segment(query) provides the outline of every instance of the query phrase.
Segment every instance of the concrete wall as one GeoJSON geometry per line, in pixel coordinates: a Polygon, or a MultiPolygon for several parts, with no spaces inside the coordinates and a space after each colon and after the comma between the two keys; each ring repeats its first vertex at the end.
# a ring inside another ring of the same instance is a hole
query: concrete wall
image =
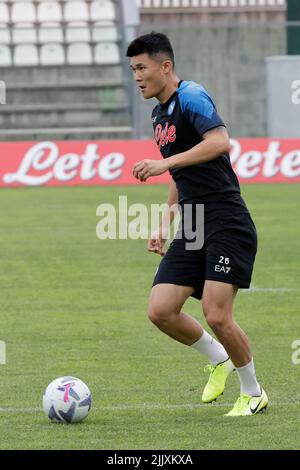
{"type": "Polygon", "coordinates": [[[300,138],[300,55],[292,55],[288,56],[270,57],[266,58],[268,91],[267,100],[268,128],[268,136],[274,138],[300,138]]]}
{"type": "MultiPolygon", "coordinates": [[[[1,105],[0,128],[0,140],[11,139],[11,134],[6,134],[6,129],[19,129],[16,139],[22,139],[21,130],[27,131],[32,128],[92,127],[127,126],[129,130],[124,133],[116,130],[115,134],[81,133],[66,135],[66,138],[82,138],[82,136],[98,138],[130,137],[131,113],[135,102],[139,103],[135,111],[141,132],[135,132],[134,136],[152,137],[151,111],[157,100],[146,101],[135,91],[136,101],[132,97],[129,90],[134,87],[128,62],[123,51],[124,66],[103,66],[22,68],[0,69],[0,79],[6,83],[6,105],[1,105]]],[[[231,135],[243,137],[267,136],[266,56],[284,55],[286,51],[285,23],[275,24],[213,25],[209,24],[201,25],[167,25],[156,22],[155,30],[168,34],[174,46],[177,72],[181,79],[193,80],[203,84],[212,95],[231,135]]],[[[154,26],[142,25],[139,34],[150,32],[154,26]]],[[[55,138],[56,134],[51,133],[48,138],[55,138]]]]}
{"type": "Polygon", "coordinates": [[[225,24],[274,23],[276,22],[281,23],[285,21],[285,6],[280,7],[267,7],[230,8],[199,8],[163,9],[141,9],[141,23],[150,27],[155,24],[163,22],[165,25],[180,24],[190,25],[191,24],[225,24]]]}
{"type": "MultiPolygon", "coordinates": [[[[275,55],[281,55],[286,53],[286,39],[285,24],[264,24],[222,25],[176,25],[168,26],[160,24],[155,24],[155,31],[162,31],[169,36],[174,47],[177,72],[180,78],[195,81],[203,84],[212,95],[217,105],[219,113],[225,122],[232,136],[247,137],[263,137],[267,135],[267,115],[266,70],[265,57],[275,55]]],[[[142,133],[144,137],[151,136],[152,132],[150,116],[152,107],[156,104],[156,100],[150,100],[146,102],[140,97],[140,114],[142,118],[142,133]]],[[[141,35],[150,32],[154,26],[142,25],[140,31],[141,35]]]]}

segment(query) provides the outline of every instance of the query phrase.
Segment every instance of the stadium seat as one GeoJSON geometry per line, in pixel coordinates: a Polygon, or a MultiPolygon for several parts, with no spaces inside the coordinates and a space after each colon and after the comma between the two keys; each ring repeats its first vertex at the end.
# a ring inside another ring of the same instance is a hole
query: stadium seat
{"type": "Polygon", "coordinates": [[[114,5],[111,1],[107,0],[95,0],[91,2],[90,13],[90,19],[93,21],[114,21],[115,19],[115,10],[114,5]]]}
{"type": "Polygon", "coordinates": [[[33,25],[22,25],[20,24],[12,29],[12,42],[16,44],[29,43],[29,44],[37,42],[37,35],[36,30],[33,25]]]}
{"type": "Polygon", "coordinates": [[[39,39],[38,37],[39,42],[43,44],[48,43],[62,43],[64,39],[63,36],[63,30],[59,23],[44,23],[40,26],[39,31],[39,39]]]}
{"type": "Polygon", "coordinates": [[[60,44],[45,44],[41,47],[40,56],[40,61],[41,65],[62,65],[65,63],[64,50],[62,45],[60,44]]]}
{"type": "Polygon", "coordinates": [[[11,52],[9,47],[5,45],[0,45],[0,67],[12,65],[11,52]]]}
{"type": "Polygon", "coordinates": [[[36,20],[35,8],[33,3],[31,2],[17,2],[12,4],[11,17],[12,22],[15,23],[34,23],[36,20]]]}
{"type": "Polygon", "coordinates": [[[95,63],[100,64],[116,64],[120,63],[120,55],[118,47],[115,43],[98,43],[95,47],[95,63]]]}
{"type": "Polygon", "coordinates": [[[89,45],[90,44],[82,43],[75,43],[68,46],[67,59],[67,63],[73,65],[78,65],[83,64],[87,65],[92,63],[93,61],[91,49],[89,45]]]}
{"type": "Polygon", "coordinates": [[[72,43],[73,42],[82,42],[80,43],[89,42],[90,40],[90,32],[89,28],[86,23],[69,23],[66,27],[66,42],[72,43]]]}
{"type": "Polygon", "coordinates": [[[6,4],[2,3],[0,3],[0,24],[7,24],[9,21],[9,13],[8,6],[6,4]]]}
{"type": "Polygon", "coordinates": [[[117,28],[111,23],[97,22],[93,25],[92,33],[93,41],[98,42],[103,42],[101,41],[108,42],[117,42],[118,38],[118,32],[117,28]]]}
{"type": "Polygon", "coordinates": [[[48,0],[41,2],[38,6],[37,18],[39,22],[44,23],[54,22],[58,22],[62,21],[62,12],[60,4],[56,1],[46,1],[48,0]]]}
{"type": "Polygon", "coordinates": [[[9,28],[0,25],[0,44],[10,44],[11,40],[10,36],[10,32],[9,28]]]}
{"type": "Polygon", "coordinates": [[[14,64],[17,66],[31,66],[38,65],[39,62],[38,53],[37,47],[35,45],[31,44],[32,45],[18,45],[15,47],[14,56],[14,64]]]}
{"type": "Polygon", "coordinates": [[[88,7],[86,2],[81,0],[73,0],[66,2],[64,8],[64,19],[66,22],[83,21],[88,21],[89,17],[88,12],[88,7]]]}

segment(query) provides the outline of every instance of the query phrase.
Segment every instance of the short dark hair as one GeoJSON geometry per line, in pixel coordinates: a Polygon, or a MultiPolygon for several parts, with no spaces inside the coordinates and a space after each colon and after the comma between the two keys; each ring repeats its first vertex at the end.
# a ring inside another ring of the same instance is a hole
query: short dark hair
{"type": "Polygon", "coordinates": [[[172,62],[175,66],[174,54],[172,46],[169,39],[165,34],[152,31],[151,33],[141,36],[133,40],[129,45],[127,51],[127,57],[132,57],[136,56],[140,54],[147,53],[151,58],[160,53],[164,53],[172,62]]]}

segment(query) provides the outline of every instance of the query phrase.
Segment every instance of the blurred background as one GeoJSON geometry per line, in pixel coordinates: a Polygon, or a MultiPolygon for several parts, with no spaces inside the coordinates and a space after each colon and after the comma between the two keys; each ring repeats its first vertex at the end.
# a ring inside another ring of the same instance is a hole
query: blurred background
{"type": "Polygon", "coordinates": [[[202,83],[212,95],[231,135],[238,137],[300,137],[299,108],[292,101],[293,86],[297,92],[297,82],[300,78],[300,2],[295,0],[23,0],[0,0],[0,125],[0,141],[52,139],[127,139],[152,137],[150,115],[155,99],[145,102],[137,93],[126,56],[126,46],[135,36],[155,30],[168,34],[174,46],[177,72],[181,78],[202,83]]]}

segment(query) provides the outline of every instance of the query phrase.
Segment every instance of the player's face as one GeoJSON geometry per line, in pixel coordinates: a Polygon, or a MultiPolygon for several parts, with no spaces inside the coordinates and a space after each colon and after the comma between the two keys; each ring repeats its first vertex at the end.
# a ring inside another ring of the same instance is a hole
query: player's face
{"type": "Polygon", "coordinates": [[[167,76],[166,72],[165,63],[156,61],[150,58],[148,54],[144,53],[131,58],[130,65],[134,75],[134,78],[144,98],[148,99],[159,96],[166,85],[167,81],[167,76]]]}

